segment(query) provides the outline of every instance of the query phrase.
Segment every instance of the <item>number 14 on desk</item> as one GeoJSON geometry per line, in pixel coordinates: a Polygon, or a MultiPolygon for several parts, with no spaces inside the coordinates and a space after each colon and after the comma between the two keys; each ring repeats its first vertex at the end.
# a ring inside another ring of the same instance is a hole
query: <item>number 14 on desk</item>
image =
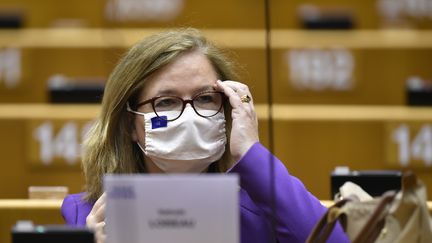
{"type": "Polygon", "coordinates": [[[389,123],[386,127],[386,134],[387,160],[390,164],[402,167],[432,167],[432,122],[428,123],[412,122],[406,122],[404,123],[389,123]]]}

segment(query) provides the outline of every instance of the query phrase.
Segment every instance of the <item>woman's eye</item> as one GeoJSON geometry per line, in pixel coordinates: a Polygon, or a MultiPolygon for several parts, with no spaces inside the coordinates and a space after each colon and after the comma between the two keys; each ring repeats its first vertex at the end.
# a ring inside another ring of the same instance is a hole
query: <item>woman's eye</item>
{"type": "Polygon", "coordinates": [[[155,101],[155,106],[158,107],[167,107],[174,106],[179,102],[175,99],[169,98],[162,98],[164,99],[159,99],[155,101]]]}
{"type": "Polygon", "coordinates": [[[198,97],[194,100],[197,102],[202,103],[209,103],[214,102],[214,97],[211,95],[202,95],[198,97]]]}

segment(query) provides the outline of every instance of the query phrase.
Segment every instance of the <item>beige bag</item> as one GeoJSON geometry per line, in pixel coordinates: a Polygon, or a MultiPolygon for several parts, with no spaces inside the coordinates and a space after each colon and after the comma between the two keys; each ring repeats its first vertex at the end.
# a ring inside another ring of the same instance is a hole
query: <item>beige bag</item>
{"type": "Polygon", "coordinates": [[[339,221],[350,239],[353,243],[368,242],[384,243],[395,242],[405,243],[416,242],[421,243],[432,242],[432,224],[427,205],[426,188],[413,174],[408,172],[403,174],[402,185],[402,190],[398,193],[392,192],[388,192],[378,198],[364,199],[368,197],[362,192],[359,193],[357,186],[352,190],[346,187],[341,189],[341,193],[344,198],[331,206],[315,227],[306,242],[326,242],[337,221],[339,221]]]}

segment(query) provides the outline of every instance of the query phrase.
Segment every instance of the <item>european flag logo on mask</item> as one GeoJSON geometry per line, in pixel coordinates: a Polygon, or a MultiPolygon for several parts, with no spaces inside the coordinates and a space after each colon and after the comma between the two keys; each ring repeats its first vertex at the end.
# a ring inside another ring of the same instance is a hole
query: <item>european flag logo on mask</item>
{"type": "Polygon", "coordinates": [[[167,116],[163,116],[159,117],[157,116],[152,118],[151,119],[152,129],[160,128],[163,127],[167,127],[167,122],[169,122],[165,119],[167,119],[167,116]]]}

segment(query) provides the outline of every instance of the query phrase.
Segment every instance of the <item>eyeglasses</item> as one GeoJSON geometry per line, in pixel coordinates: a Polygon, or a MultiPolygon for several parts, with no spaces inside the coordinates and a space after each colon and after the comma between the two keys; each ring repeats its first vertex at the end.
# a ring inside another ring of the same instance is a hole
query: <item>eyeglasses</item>
{"type": "MultiPolygon", "coordinates": [[[[191,99],[187,100],[183,100],[182,98],[174,96],[158,96],[144,101],[137,104],[136,109],[142,106],[151,103],[153,110],[158,117],[164,120],[171,121],[178,119],[182,114],[187,104],[189,103],[197,114],[202,117],[212,117],[222,110],[224,96],[222,92],[214,91],[206,91],[196,95],[191,99]]],[[[144,115],[144,113],[137,111],[132,110],[128,104],[126,109],[130,112],[141,115],[144,115]]]]}

